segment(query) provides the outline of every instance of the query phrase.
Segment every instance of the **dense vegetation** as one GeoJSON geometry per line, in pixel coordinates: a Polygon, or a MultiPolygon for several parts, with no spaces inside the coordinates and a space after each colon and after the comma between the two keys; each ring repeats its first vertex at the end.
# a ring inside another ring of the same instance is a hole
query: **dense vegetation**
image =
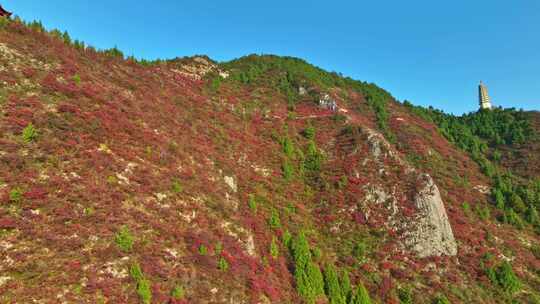
{"type": "Polygon", "coordinates": [[[492,179],[493,183],[492,195],[494,205],[503,212],[499,218],[503,222],[510,223],[522,229],[527,221],[540,232],[540,220],[538,214],[540,207],[540,180],[529,181],[516,176],[512,172],[498,165],[500,154],[496,149],[504,145],[510,146],[520,144],[532,139],[536,136],[524,112],[513,109],[507,109],[495,108],[491,110],[483,110],[460,116],[449,115],[439,110],[414,106],[405,100],[404,105],[421,117],[436,124],[441,134],[461,149],[465,150],[481,168],[484,174],[492,179]]]}
{"type": "Polygon", "coordinates": [[[358,81],[334,72],[329,72],[310,64],[299,58],[268,55],[251,55],[222,64],[223,68],[231,71],[231,79],[246,85],[276,87],[287,99],[292,110],[299,97],[299,87],[305,87],[315,100],[319,98],[318,93],[334,88],[353,90],[362,94],[375,114],[379,127],[391,141],[393,137],[388,127],[389,114],[387,108],[387,103],[394,99],[389,93],[372,83],[358,81]]]}

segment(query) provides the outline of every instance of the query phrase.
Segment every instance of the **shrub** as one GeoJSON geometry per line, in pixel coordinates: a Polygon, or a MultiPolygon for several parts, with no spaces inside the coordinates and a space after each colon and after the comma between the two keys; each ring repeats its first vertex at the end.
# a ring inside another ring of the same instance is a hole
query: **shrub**
{"type": "Polygon", "coordinates": [[[16,187],[9,192],[9,198],[10,202],[17,203],[21,202],[23,197],[23,192],[20,188],[16,187]]]}
{"type": "Polygon", "coordinates": [[[512,294],[516,292],[521,288],[521,284],[518,278],[513,271],[511,264],[505,261],[502,264],[495,268],[487,268],[485,271],[487,276],[493,284],[497,285],[502,288],[505,293],[512,294]]]}
{"type": "Polygon", "coordinates": [[[503,217],[503,222],[510,224],[520,229],[521,229],[525,226],[524,225],[521,219],[517,213],[511,208],[505,210],[503,217]]]}
{"type": "Polygon", "coordinates": [[[68,32],[66,31],[64,31],[62,35],[62,40],[63,40],[65,44],[70,45],[72,42],[71,38],[68,32]]]}
{"type": "Polygon", "coordinates": [[[271,242],[270,245],[270,255],[276,260],[279,255],[279,248],[275,237],[273,237],[271,242]]]}
{"type": "Polygon", "coordinates": [[[329,300],[330,304],[346,304],[345,299],[342,292],[337,273],[334,266],[332,264],[328,264],[324,270],[324,276],[325,288],[326,294],[329,300]]]}
{"type": "Polygon", "coordinates": [[[439,296],[435,299],[433,303],[436,304],[451,304],[449,300],[448,300],[446,296],[442,295],[439,296]]]}
{"type": "Polygon", "coordinates": [[[289,137],[284,137],[282,141],[282,148],[283,152],[288,158],[292,158],[294,155],[294,145],[292,141],[289,137]]]}
{"type": "Polygon", "coordinates": [[[171,292],[171,296],[173,299],[180,300],[184,298],[185,296],[185,292],[182,286],[176,285],[171,292]]]}
{"type": "Polygon", "coordinates": [[[469,203],[468,202],[464,202],[462,205],[462,208],[466,216],[468,217],[470,216],[471,208],[469,203]]]}
{"type": "Polygon", "coordinates": [[[213,92],[217,92],[219,89],[220,88],[222,79],[221,76],[217,75],[214,75],[211,80],[210,83],[210,88],[213,92]]]}
{"type": "Polygon", "coordinates": [[[343,270],[341,274],[340,280],[340,284],[343,297],[348,304],[352,299],[352,289],[349,276],[349,272],[347,270],[343,270]]]}
{"type": "Polygon", "coordinates": [[[511,193],[509,201],[512,208],[512,209],[518,213],[522,213],[526,211],[528,209],[527,208],[520,196],[515,193],[511,193]]]}
{"type": "Polygon", "coordinates": [[[532,245],[531,249],[530,249],[534,256],[538,259],[540,259],[540,245],[536,244],[533,244],[535,245],[532,245]]]}
{"type": "Polygon", "coordinates": [[[360,261],[361,260],[364,258],[367,252],[368,248],[366,243],[362,242],[357,242],[354,247],[353,250],[353,254],[356,259],[360,261]]]}
{"type": "Polygon", "coordinates": [[[300,295],[304,298],[307,303],[314,303],[319,296],[324,294],[324,280],[319,268],[312,260],[310,248],[303,232],[301,232],[293,241],[291,246],[295,269],[294,274],[297,289],[300,295]]]}
{"type": "Polygon", "coordinates": [[[179,180],[178,179],[174,179],[172,182],[171,187],[172,192],[176,194],[178,194],[182,192],[183,190],[183,188],[179,180]]]}
{"type": "Polygon", "coordinates": [[[133,247],[134,242],[134,238],[129,229],[127,226],[122,226],[120,230],[116,233],[115,241],[117,245],[122,251],[127,252],[131,251],[133,247]]]}
{"type": "Polygon", "coordinates": [[[315,136],[315,129],[314,127],[310,125],[303,132],[305,137],[310,140],[314,140],[315,136]]]}
{"type": "Polygon", "coordinates": [[[496,188],[493,193],[493,195],[495,202],[497,208],[503,210],[505,207],[505,199],[503,194],[501,190],[497,188],[496,188]]]}
{"type": "Polygon", "coordinates": [[[248,201],[248,205],[251,211],[256,212],[257,210],[257,202],[254,196],[255,195],[249,195],[248,201]]]}
{"type": "Polygon", "coordinates": [[[214,251],[216,255],[220,255],[222,253],[223,249],[223,244],[221,242],[217,242],[215,246],[214,251]]]}
{"type": "Polygon", "coordinates": [[[142,270],[139,264],[138,263],[134,263],[130,268],[130,273],[131,277],[137,281],[142,280],[144,277],[142,270]]]}
{"type": "Polygon", "coordinates": [[[151,304],[152,294],[150,281],[143,279],[144,280],[140,280],[137,284],[137,292],[139,296],[144,304],[151,304]]]}
{"type": "Polygon", "coordinates": [[[73,79],[73,80],[76,85],[80,85],[81,81],[81,79],[79,75],[77,74],[75,75],[74,75],[72,79],[73,79]]]}
{"type": "Polygon", "coordinates": [[[293,175],[293,171],[294,171],[292,166],[288,160],[284,160],[282,166],[283,176],[286,181],[290,181],[292,179],[293,175]]]}
{"type": "Polygon", "coordinates": [[[413,298],[411,290],[407,288],[400,288],[398,291],[398,297],[401,304],[413,304],[413,298]]]}
{"type": "Polygon", "coordinates": [[[4,17],[0,17],[0,29],[4,29],[9,23],[9,19],[4,17]]]}
{"type": "Polygon", "coordinates": [[[364,284],[360,283],[357,288],[355,294],[350,302],[352,304],[370,304],[372,303],[371,299],[367,290],[363,285],[364,284]]]}
{"type": "Polygon", "coordinates": [[[204,245],[201,244],[198,249],[200,255],[204,256],[207,255],[208,252],[208,248],[204,245]]]}
{"type": "Polygon", "coordinates": [[[135,281],[137,285],[137,293],[141,299],[144,304],[150,304],[152,297],[151,286],[150,281],[146,279],[139,264],[136,263],[131,266],[130,271],[130,275],[135,281]]]}
{"type": "Polygon", "coordinates": [[[283,244],[285,247],[290,248],[291,248],[292,238],[292,236],[288,230],[285,230],[285,231],[282,236],[283,244]]]}
{"type": "Polygon", "coordinates": [[[224,257],[220,257],[218,264],[218,267],[221,271],[226,272],[229,268],[229,263],[227,261],[224,257]]]}
{"type": "Polygon", "coordinates": [[[22,137],[25,142],[29,143],[33,141],[37,138],[38,134],[37,130],[35,128],[32,123],[30,123],[23,129],[22,133],[22,137]]]}
{"type": "Polygon", "coordinates": [[[521,285],[518,278],[513,271],[511,264],[507,262],[503,262],[503,264],[498,268],[497,275],[497,279],[500,285],[506,293],[512,294],[519,290],[521,285]]]}
{"type": "Polygon", "coordinates": [[[271,215],[268,221],[269,226],[273,229],[276,229],[281,227],[281,225],[279,213],[276,209],[272,208],[271,213],[271,215]]]}
{"type": "Polygon", "coordinates": [[[308,171],[310,171],[314,173],[318,173],[321,169],[322,157],[323,159],[322,154],[321,154],[316,146],[314,141],[310,141],[310,142],[307,149],[306,157],[304,161],[304,168],[308,171]]]}
{"type": "Polygon", "coordinates": [[[489,208],[484,206],[483,207],[477,206],[475,207],[475,211],[479,218],[484,221],[488,220],[490,217],[491,213],[489,208]]]}
{"type": "Polygon", "coordinates": [[[534,225],[536,225],[540,224],[540,217],[536,208],[532,205],[530,205],[527,211],[526,216],[526,220],[530,223],[534,225]]]}

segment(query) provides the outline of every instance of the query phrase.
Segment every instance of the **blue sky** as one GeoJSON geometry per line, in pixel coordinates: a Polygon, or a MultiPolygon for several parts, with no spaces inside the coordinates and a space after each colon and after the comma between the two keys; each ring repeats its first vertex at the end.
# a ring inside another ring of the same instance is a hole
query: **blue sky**
{"type": "Polygon", "coordinates": [[[74,37],[99,48],[119,47],[125,54],[150,59],[205,54],[219,61],[228,60],[252,53],[276,54],[300,57],[327,70],[340,72],[356,79],[373,82],[388,90],[399,100],[405,99],[424,106],[431,105],[456,114],[477,110],[477,84],[481,79],[487,84],[494,104],[501,106],[540,110],[540,0],[509,0],[395,1],[335,1],[303,0],[243,1],[117,0],[71,1],[0,0],[4,7],[27,20],[41,20],[47,28],[66,30],[74,37]]]}

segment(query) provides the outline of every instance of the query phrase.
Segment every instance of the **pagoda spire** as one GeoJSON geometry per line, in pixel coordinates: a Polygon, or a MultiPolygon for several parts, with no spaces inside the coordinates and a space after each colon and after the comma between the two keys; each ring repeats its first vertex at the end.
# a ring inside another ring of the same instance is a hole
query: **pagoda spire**
{"type": "Polygon", "coordinates": [[[488,89],[487,88],[483,83],[484,82],[480,81],[479,88],[479,101],[480,109],[484,110],[488,110],[492,109],[492,107],[488,93],[488,89]]]}

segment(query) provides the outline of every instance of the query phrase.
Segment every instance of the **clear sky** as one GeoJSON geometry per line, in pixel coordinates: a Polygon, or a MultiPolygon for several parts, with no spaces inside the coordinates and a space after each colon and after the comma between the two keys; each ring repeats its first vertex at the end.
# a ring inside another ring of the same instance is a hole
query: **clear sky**
{"type": "Polygon", "coordinates": [[[480,79],[485,82],[495,105],[540,110],[540,0],[463,0],[441,1],[426,0],[364,1],[274,0],[270,1],[232,0],[183,1],[179,0],[93,0],[0,0],[2,6],[27,20],[41,20],[47,28],[66,30],[74,37],[99,48],[119,47],[125,54],[150,59],[205,54],[218,61],[228,60],[252,53],[286,55],[300,57],[327,70],[339,72],[356,79],[373,82],[388,90],[399,100],[405,99],[424,106],[431,105],[456,114],[477,110],[477,86],[480,79]]]}

